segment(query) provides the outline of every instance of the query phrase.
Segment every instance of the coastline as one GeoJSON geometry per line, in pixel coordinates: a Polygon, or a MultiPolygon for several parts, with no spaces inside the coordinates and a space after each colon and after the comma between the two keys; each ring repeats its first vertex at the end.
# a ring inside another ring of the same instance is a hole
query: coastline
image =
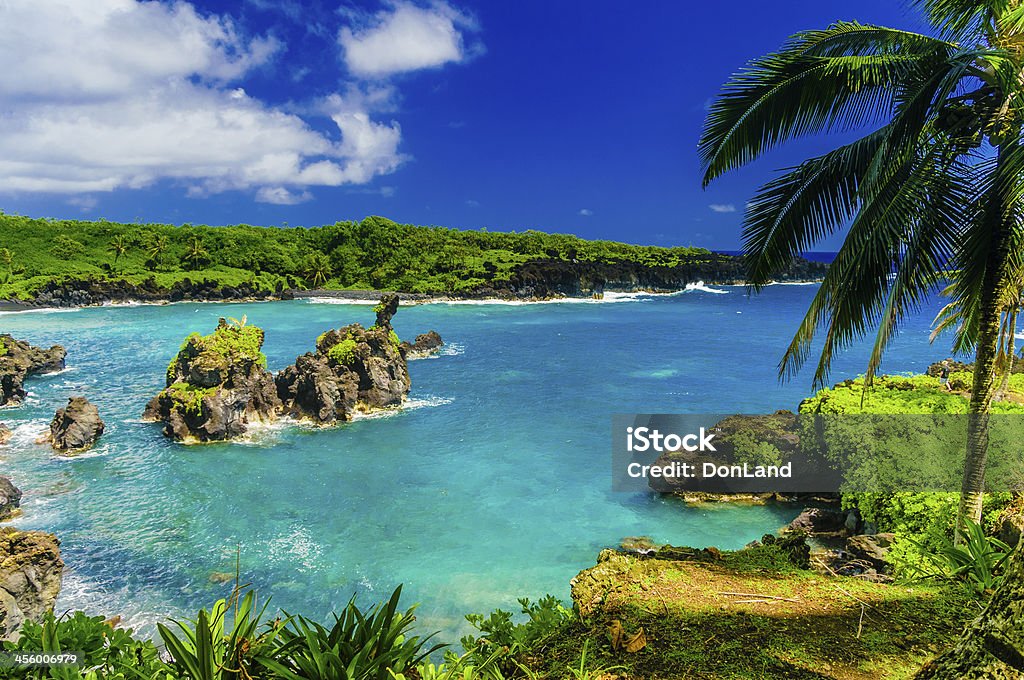
{"type": "MultiPolygon", "coordinates": [[[[151,295],[141,299],[117,296],[91,297],[91,301],[74,304],[51,300],[40,302],[33,300],[0,299],[0,313],[10,313],[109,306],[137,306],[188,303],[246,303],[296,300],[323,301],[338,304],[376,304],[383,294],[396,294],[405,305],[436,304],[527,304],[567,302],[590,303],[625,301],[642,297],[668,297],[696,291],[724,293],[711,287],[744,288],[749,284],[744,280],[729,279],[722,281],[693,281],[680,288],[633,287],[628,289],[616,287],[589,294],[550,293],[545,295],[517,294],[507,291],[498,295],[493,289],[457,294],[434,294],[374,289],[285,289],[278,294],[183,297],[173,296],[169,290],[163,295],[151,295]]],[[[773,281],[765,286],[790,285],[815,285],[822,281],[818,279],[773,281]]]]}

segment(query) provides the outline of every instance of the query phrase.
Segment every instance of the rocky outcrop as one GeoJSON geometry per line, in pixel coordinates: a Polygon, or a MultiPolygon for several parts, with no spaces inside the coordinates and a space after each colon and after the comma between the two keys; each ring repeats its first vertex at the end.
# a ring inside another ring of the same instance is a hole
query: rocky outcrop
{"type": "Polygon", "coordinates": [[[84,450],[92,446],[104,432],[105,425],[99,415],[98,408],[84,397],[77,396],[69,399],[67,406],[57,410],[50,426],[49,440],[54,450],[60,452],[72,452],[84,450]]]}
{"type": "Polygon", "coordinates": [[[205,336],[194,333],[188,337],[167,370],[166,387],[148,405],[143,415],[144,419],[164,423],[164,433],[175,440],[190,443],[224,440],[243,435],[251,423],[273,421],[281,408],[273,376],[266,368],[266,358],[261,351],[264,335],[262,328],[246,325],[244,318],[229,324],[223,318],[213,333],[205,336]]]}
{"type": "MultiPolygon", "coordinates": [[[[565,296],[585,297],[610,291],[634,292],[639,291],[675,291],[684,289],[687,285],[701,281],[720,284],[741,284],[746,279],[746,265],[743,257],[713,252],[687,263],[672,267],[656,266],[633,262],[601,262],[570,259],[535,259],[517,266],[508,279],[491,281],[472,291],[472,295],[480,297],[545,298],[565,296]]],[[[778,273],[776,281],[803,281],[820,280],[827,270],[828,264],[796,258],[787,269],[778,273]]]]}
{"type": "Polygon", "coordinates": [[[26,620],[41,621],[44,614],[52,609],[59,591],[64,564],[60,557],[59,542],[55,536],[44,532],[32,531],[23,532],[11,527],[0,528],[0,640],[13,640],[26,620]]]}
{"type": "Polygon", "coordinates": [[[315,351],[299,356],[294,365],[287,367],[276,376],[277,393],[286,415],[322,424],[350,420],[355,412],[369,411],[401,405],[410,389],[410,380],[405,356],[400,350],[400,341],[391,326],[391,318],[398,308],[398,296],[386,294],[375,309],[377,316],[374,326],[367,328],[354,324],[324,333],[317,339],[315,351]]]}
{"type": "Polygon", "coordinates": [[[431,330],[426,333],[418,335],[413,343],[404,340],[400,345],[399,349],[402,354],[407,360],[411,360],[423,358],[430,356],[439,352],[444,343],[440,335],[435,330],[431,330]]]}
{"type": "Polygon", "coordinates": [[[787,526],[786,530],[792,532],[800,532],[810,536],[823,537],[837,537],[846,533],[846,513],[824,508],[809,508],[802,511],[800,515],[787,526]]]}
{"type": "Polygon", "coordinates": [[[7,444],[10,440],[12,436],[12,431],[4,423],[0,423],[0,445],[7,444]]]}
{"type": "Polygon", "coordinates": [[[18,340],[7,334],[1,334],[0,339],[0,406],[20,403],[27,394],[23,386],[24,380],[30,375],[50,373],[62,370],[65,366],[66,351],[59,344],[47,349],[35,347],[26,342],[18,340]]]}
{"type": "Polygon", "coordinates": [[[849,537],[846,542],[846,552],[856,560],[860,560],[868,564],[873,568],[879,571],[885,570],[887,566],[887,557],[890,549],[895,539],[895,534],[889,533],[880,533],[872,535],[858,535],[849,537]]]}
{"type": "Polygon", "coordinates": [[[46,307],[79,307],[114,302],[152,302],[192,300],[211,301],[288,299],[292,297],[291,292],[280,283],[274,290],[262,289],[254,285],[223,286],[209,280],[193,281],[187,278],[175,283],[170,288],[159,285],[153,277],[136,284],[121,280],[93,279],[77,279],[48,282],[35,292],[31,305],[46,307]]]}
{"type": "Polygon", "coordinates": [[[22,492],[13,484],[9,478],[0,476],[0,521],[4,521],[13,517],[20,513],[20,504],[22,497],[22,492]]]}

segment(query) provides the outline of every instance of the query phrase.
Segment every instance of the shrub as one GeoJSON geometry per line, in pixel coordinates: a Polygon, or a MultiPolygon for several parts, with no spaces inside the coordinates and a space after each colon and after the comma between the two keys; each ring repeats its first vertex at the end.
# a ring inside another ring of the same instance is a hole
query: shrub
{"type": "Polygon", "coordinates": [[[350,365],[354,362],[357,345],[355,340],[348,338],[332,346],[328,352],[329,359],[340,365],[350,365]]]}
{"type": "Polygon", "coordinates": [[[415,605],[404,612],[398,610],[402,587],[398,586],[387,603],[376,606],[365,615],[351,599],[340,616],[336,615],[333,626],[329,628],[300,616],[288,617],[288,624],[280,630],[274,647],[259,659],[260,663],[278,677],[288,680],[388,680],[390,676],[411,670],[444,645],[426,646],[432,635],[425,638],[407,635],[415,620],[415,605]]]}
{"type": "MultiPolygon", "coordinates": [[[[72,651],[84,654],[80,664],[90,680],[124,680],[134,678],[146,678],[150,680],[172,679],[171,671],[159,658],[157,649],[151,641],[134,639],[132,629],[117,628],[98,616],[91,617],[79,611],[69,616],[56,617],[51,613],[45,614],[42,624],[26,621],[16,642],[3,642],[3,649],[6,653],[21,652],[59,653],[72,651]]],[[[72,667],[55,667],[48,676],[60,680],[83,677],[80,670],[72,667]]],[[[25,669],[0,666],[0,678],[25,678],[25,669]]]]}

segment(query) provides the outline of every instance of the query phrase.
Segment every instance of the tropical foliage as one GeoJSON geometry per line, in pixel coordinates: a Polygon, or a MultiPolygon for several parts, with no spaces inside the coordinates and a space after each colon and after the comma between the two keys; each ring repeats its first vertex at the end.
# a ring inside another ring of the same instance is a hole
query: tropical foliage
{"type": "Polygon", "coordinates": [[[576,237],[530,230],[520,233],[469,231],[398,224],[380,217],[309,228],[288,227],[270,228],[241,225],[218,228],[198,225],[124,224],[101,221],[47,220],[0,214],[0,298],[27,298],[47,282],[75,278],[119,279],[138,284],[150,279],[164,290],[185,279],[214,281],[217,285],[246,286],[272,291],[279,285],[292,288],[383,288],[414,292],[444,293],[471,290],[509,279],[517,266],[533,260],[548,259],[610,263],[633,263],[653,267],[705,264],[719,256],[697,248],[662,248],[601,241],[587,241],[576,237]]]}

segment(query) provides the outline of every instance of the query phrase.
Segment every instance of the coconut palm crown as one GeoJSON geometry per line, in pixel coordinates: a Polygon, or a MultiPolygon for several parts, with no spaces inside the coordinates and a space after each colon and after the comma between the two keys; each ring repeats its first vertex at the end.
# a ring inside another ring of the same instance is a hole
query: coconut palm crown
{"type": "Polygon", "coordinates": [[[1019,0],[920,0],[912,4],[924,11],[935,29],[935,36],[848,21],[794,35],[779,51],[756,60],[731,78],[709,111],[699,146],[705,185],[793,138],[839,132],[864,131],[858,139],[786,170],[761,187],[748,205],[743,226],[749,285],[757,291],[794,258],[824,238],[847,227],[847,236],[780,363],[780,377],[791,377],[810,356],[813,339],[821,340],[821,352],[813,378],[816,387],[824,385],[835,353],[862,336],[875,333],[865,381],[869,386],[902,319],[949,280],[949,293],[959,313],[958,345],[974,347],[976,355],[961,515],[979,517],[987,447],[988,413],[993,395],[1001,323],[1010,306],[1007,283],[1021,272],[1022,218],[1024,211],[1024,7],[1019,0]]]}

